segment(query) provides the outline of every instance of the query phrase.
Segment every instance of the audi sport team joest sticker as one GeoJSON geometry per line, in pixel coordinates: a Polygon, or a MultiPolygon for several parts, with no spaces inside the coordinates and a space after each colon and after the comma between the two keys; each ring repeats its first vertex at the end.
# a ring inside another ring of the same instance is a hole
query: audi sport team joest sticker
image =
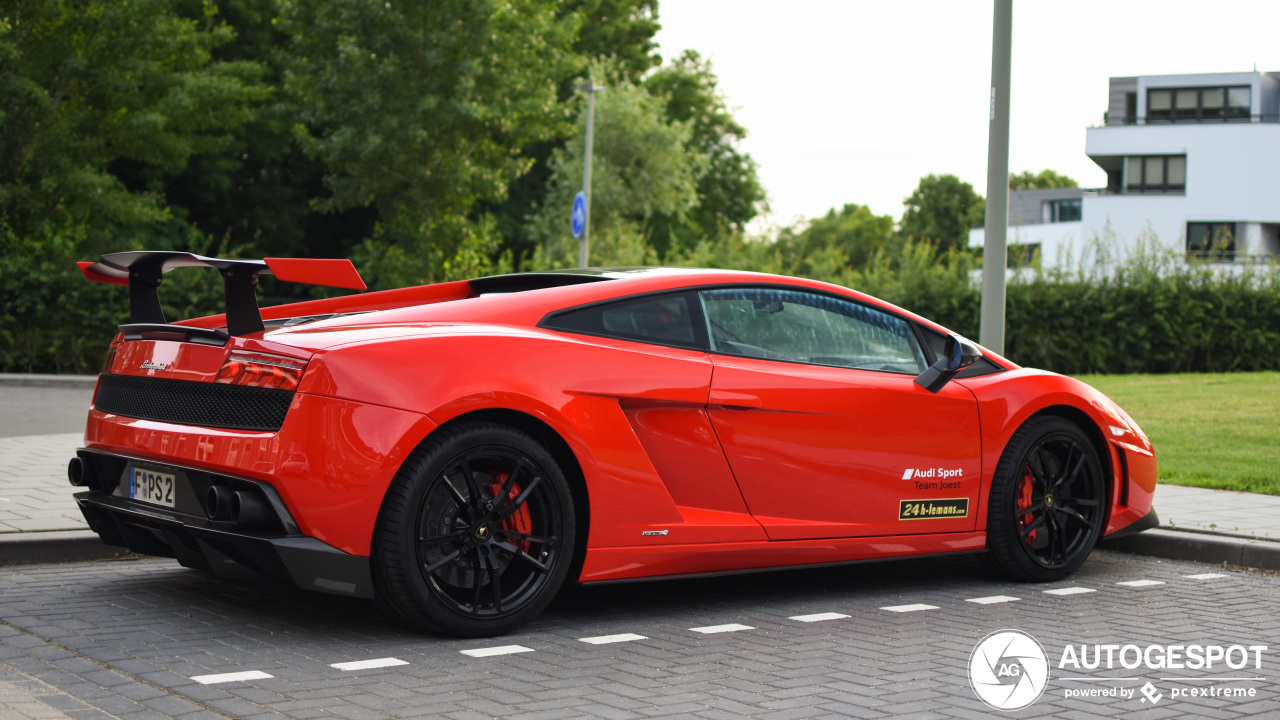
{"type": "Polygon", "coordinates": [[[969,502],[968,498],[958,498],[956,499],[935,499],[901,500],[899,520],[914,520],[967,517],[969,502]]]}

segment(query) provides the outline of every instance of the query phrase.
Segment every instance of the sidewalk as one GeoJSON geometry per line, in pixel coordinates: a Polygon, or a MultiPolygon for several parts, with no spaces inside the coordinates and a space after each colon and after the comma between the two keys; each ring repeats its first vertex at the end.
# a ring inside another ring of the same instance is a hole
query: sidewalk
{"type": "Polygon", "coordinates": [[[66,465],[83,440],[80,433],[0,438],[0,566],[41,562],[58,562],[115,557],[125,554],[123,550],[104,545],[86,524],[72,496],[78,490],[67,482],[66,465]]]}
{"type": "MultiPolygon", "coordinates": [[[[96,535],[89,530],[71,496],[77,490],[66,481],[66,465],[81,442],[80,433],[0,438],[0,565],[116,556],[119,551],[101,544],[96,535]]],[[[1257,495],[1159,484],[1154,503],[1161,520],[1161,528],[1120,540],[1107,542],[1108,548],[1157,556],[1219,563],[1224,561],[1280,570],[1280,496],[1257,495]]]]}

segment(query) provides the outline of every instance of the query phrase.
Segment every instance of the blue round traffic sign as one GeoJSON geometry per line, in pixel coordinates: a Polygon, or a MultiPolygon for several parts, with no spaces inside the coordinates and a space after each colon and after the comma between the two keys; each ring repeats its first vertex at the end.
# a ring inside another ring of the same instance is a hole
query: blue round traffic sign
{"type": "Polygon", "coordinates": [[[572,208],[571,222],[572,231],[574,238],[581,238],[586,226],[587,218],[586,197],[585,192],[579,191],[574,197],[572,208]]]}

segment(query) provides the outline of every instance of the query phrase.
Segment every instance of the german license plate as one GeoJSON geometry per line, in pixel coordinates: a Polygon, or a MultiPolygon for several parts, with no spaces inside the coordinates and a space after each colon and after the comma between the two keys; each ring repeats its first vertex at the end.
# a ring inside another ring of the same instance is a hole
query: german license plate
{"type": "Polygon", "coordinates": [[[173,474],[158,472],[141,468],[129,466],[129,497],[144,502],[173,508],[175,505],[175,478],[173,474]]]}

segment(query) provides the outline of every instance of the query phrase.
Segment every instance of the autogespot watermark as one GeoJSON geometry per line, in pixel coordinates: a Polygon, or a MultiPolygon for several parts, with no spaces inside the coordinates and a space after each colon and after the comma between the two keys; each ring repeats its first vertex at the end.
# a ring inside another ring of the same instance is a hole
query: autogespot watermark
{"type": "MultiPolygon", "coordinates": [[[[1263,658],[1269,646],[1255,645],[1149,644],[1066,644],[1054,665],[1063,698],[1135,700],[1144,706],[1184,698],[1218,698],[1232,700],[1250,700],[1259,697],[1255,683],[1262,682],[1263,658]],[[1140,669],[1148,671],[1197,671],[1202,674],[1169,677],[1117,676],[1102,673],[1140,669]]],[[[1010,711],[1029,707],[1045,693],[1050,682],[1050,660],[1042,645],[1030,634],[1017,630],[1001,630],[984,637],[974,648],[969,661],[969,680],[977,697],[995,710],[1010,711]]]]}

